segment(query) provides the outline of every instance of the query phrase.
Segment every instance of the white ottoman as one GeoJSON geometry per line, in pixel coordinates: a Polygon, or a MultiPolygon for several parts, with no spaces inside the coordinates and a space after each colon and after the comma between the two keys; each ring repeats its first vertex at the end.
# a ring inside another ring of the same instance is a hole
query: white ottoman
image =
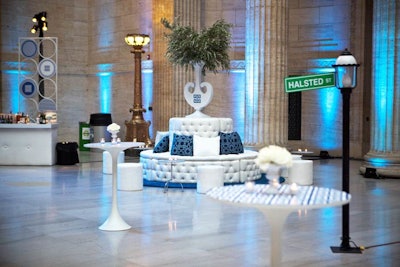
{"type": "MultiPolygon", "coordinates": [[[[103,173],[106,174],[112,174],[112,158],[110,153],[106,151],[104,151],[103,154],[103,173]]],[[[117,162],[120,163],[124,163],[125,159],[125,155],[124,151],[121,151],[118,156],[117,162]]]]}
{"type": "Polygon", "coordinates": [[[118,187],[117,185],[118,190],[131,191],[138,191],[143,190],[143,171],[142,164],[140,163],[119,163],[117,167],[117,171],[118,187]]]}
{"type": "Polygon", "coordinates": [[[293,160],[293,164],[292,165],[288,170],[288,182],[291,183],[295,183],[299,185],[312,185],[313,183],[313,161],[311,160],[293,160]]]}
{"type": "Polygon", "coordinates": [[[198,166],[197,169],[197,193],[203,194],[205,193],[212,188],[224,186],[224,167],[215,165],[206,165],[202,166],[198,166]]]}

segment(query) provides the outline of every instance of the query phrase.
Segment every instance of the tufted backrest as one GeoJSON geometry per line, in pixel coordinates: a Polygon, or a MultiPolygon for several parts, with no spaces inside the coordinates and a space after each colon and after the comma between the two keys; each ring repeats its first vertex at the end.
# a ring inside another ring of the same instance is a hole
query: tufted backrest
{"type": "Polygon", "coordinates": [[[173,133],[184,135],[197,135],[203,137],[216,137],[220,131],[225,132],[232,132],[233,128],[233,123],[231,118],[214,118],[208,117],[210,118],[171,118],[169,121],[169,133],[170,139],[169,148],[171,149],[173,138],[173,133]]]}

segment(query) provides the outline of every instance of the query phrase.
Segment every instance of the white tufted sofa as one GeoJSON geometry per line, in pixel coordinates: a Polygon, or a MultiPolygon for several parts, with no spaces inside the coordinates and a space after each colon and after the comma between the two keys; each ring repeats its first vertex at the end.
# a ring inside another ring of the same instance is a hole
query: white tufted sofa
{"type": "MultiPolygon", "coordinates": [[[[174,182],[183,183],[197,183],[197,167],[203,165],[219,165],[224,167],[224,183],[234,183],[243,182],[249,179],[256,179],[260,178],[260,171],[253,160],[258,156],[258,152],[244,149],[244,153],[212,156],[173,156],[178,162],[173,168],[173,177],[174,182]]],[[[232,132],[233,128],[232,118],[171,118],[169,122],[169,147],[171,151],[173,134],[196,135],[203,137],[217,137],[219,132],[232,132]]],[[[171,179],[171,166],[167,161],[172,157],[169,152],[157,153],[153,153],[153,150],[145,150],[140,153],[140,161],[143,166],[143,178],[150,181],[160,181],[164,182],[171,179]]]]}

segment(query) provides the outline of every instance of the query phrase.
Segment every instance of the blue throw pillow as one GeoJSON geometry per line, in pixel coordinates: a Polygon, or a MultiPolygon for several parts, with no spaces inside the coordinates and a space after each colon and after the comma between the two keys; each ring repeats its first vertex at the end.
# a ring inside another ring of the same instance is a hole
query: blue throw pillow
{"type": "Polygon", "coordinates": [[[237,132],[227,133],[219,132],[220,138],[220,154],[236,154],[243,153],[244,151],[243,145],[240,137],[238,133],[237,132]]]}
{"type": "Polygon", "coordinates": [[[169,149],[169,137],[170,136],[166,135],[157,143],[153,150],[153,153],[158,153],[167,152],[169,149]]]}
{"type": "Polygon", "coordinates": [[[175,134],[174,132],[173,139],[173,140],[171,148],[171,155],[188,156],[193,156],[193,136],[181,135],[175,134]]]}

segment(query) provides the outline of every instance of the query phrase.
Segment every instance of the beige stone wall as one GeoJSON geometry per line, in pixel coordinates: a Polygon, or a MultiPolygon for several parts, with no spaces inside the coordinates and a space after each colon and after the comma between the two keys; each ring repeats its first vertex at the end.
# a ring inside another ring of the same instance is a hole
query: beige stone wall
{"type": "Polygon", "coordinates": [[[11,110],[15,112],[27,112],[23,110],[12,110],[11,100],[18,89],[18,79],[8,73],[18,72],[18,37],[38,37],[38,34],[33,35],[29,32],[33,24],[31,20],[34,15],[42,11],[47,11],[49,26],[49,30],[44,33],[44,37],[58,37],[58,43],[58,119],[60,123],[59,140],[78,141],[78,121],[85,120],[89,102],[85,100],[89,97],[87,89],[88,85],[87,75],[88,71],[88,32],[89,28],[88,17],[88,1],[57,1],[1,1],[1,111],[11,110]]]}
{"type": "MultiPolygon", "coordinates": [[[[31,18],[34,14],[44,10],[48,11],[49,31],[44,35],[58,37],[59,43],[58,80],[58,99],[59,141],[79,141],[78,133],[79,121],[87,121],[92,113],[101,112],[99,101],[99,88],[103,82],[99,73],[110,76],[110,90],[112,96],[111,109],[113,120],[122,126],[131,116],[129,109],[133,103],[133,84],[134,64],[130,49],[124,42],[124,38],[127,33],[149,33],[153,41],[162,41],[161,37],[154,38],[153,25],[154,14],[153,1],[145,0],[98,1],[94,0],[70,1],[58,0],[36,1],[18,0],[20,1],[1,1],[1,77],[0,112],[7,112],[11,109],[10,99],[16,89],[14,77],[18,67],[18,37],[32,36],[29,31],[32,25],[31,18]]],[[[289,0],[288,59],[288,75],[301,75],[313,73],[316,69],[329,69],[332,62],[344,48],[348,47],[357,58],[363,58],[363,1],[307,1],[289,0]]],[[[235,127],[239,132],[243,132],[244,118],[244,102],[242,92],[245,88],[244,60],[246,0],[224,0],[218,1],[204,0],[202,4],[202,23],[207,26],[213,23],[216,19],[223,18],[234,25],[230,55],[236,66],[232,73],[206,74],[205,81],[212,83],[215,91],[213,101],[203,112],[212,116],[231,117],[235,118],[235,127]]],[[[302,116],[303,124],[301,141],[288,142],[293,148],[307,147],[316,151],[327,150],[334,155],[340,155],[341,147],[341,97],[338,91],[332,90],[333,99],[338,99],[332,109],[336,111],[336,116],[328,125],[322,123],[320,107],[318,103],[321,97],[317,91],[304,92],[302,116]],[[337,147],[324,149],[323,144],[326,139],[334,139],[337,147]]],[[[363,123],[366,111],[363,109],[364,97],[361,83],[352,95],[351,157],[362,157],[363,123]]],[[[155,51],[156,44],[152,42],[146,50],[154,62],[163,54],[159,51],[155,51]]],[[[162,116],[163,109],[145,114],[145,118],[153,116],[162,116]]],[[[151,134],[153,138],[156,131],[165,129],[154,128],[151,134]]],[[[359,71],[361,82],[363,66],[359,71]]],[[[154,97],[162,97],[163,91],[154,97]]],[[[175,104],[170,99],[170,108],[175,104]]]]}
{"type": "MultiPolygon", "coordinates": [[[[361,64],[359,71],[358,87],[354,90],[351,96],[351,120],[350,145],[351,157],[361,158],[363,154],[362,147],[363,138],[362,133],[365,112],[362,108],[363,94],[363,51],[364,47],[363,30],[363,19],[364,1],[289,1],[289,24],[288,75],[300,75],[316,74],[322,71],[333,72],[331,65],[345,48],[349,49],[361,64]]],[[[342,101],[340,91],[333,88],[302,92],[302,140],[288,142],[294,148],[307,148],[314,151],[327,150],[332,155],[336,156],[341,155],[342,139],[342,101]],[[321,102],[325,103],[324,107],[321,102]]]]}

